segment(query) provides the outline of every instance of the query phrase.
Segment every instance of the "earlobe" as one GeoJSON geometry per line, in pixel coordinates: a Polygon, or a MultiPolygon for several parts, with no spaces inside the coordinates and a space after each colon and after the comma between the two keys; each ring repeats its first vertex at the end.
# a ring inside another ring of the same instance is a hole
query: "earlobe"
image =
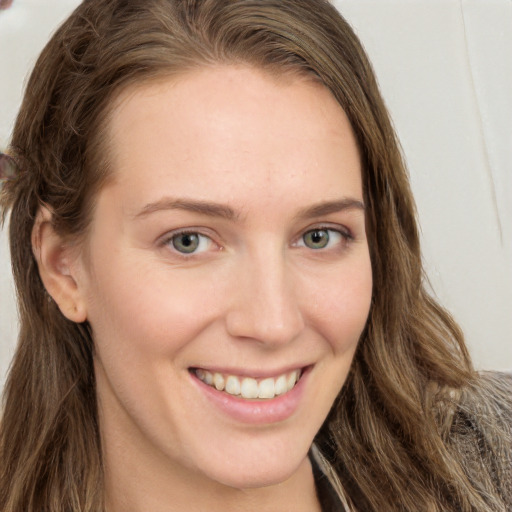
{"type": "Polygon", "coordinates": [[[87,318],[87,314],[85,302],[82,296],[82,291],[76,278],[76,257],[73,253],[72,248],[55,230],[52,223],[52,214],[48,208],[41,207],[36,216],[31,239],[33,253],[37,263],[41,279],[48,293],[58,306],[65,317],[74,322],[79,323],[84,322],[87,318]]]}

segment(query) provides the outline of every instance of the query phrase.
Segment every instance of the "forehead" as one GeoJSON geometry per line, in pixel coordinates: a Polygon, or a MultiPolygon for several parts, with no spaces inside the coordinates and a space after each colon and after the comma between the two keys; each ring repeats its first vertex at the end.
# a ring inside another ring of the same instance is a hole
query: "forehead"
{"type": "Polygon", "coordinates": [[[219,200],[235,199],[243,191],[262,186],[281,192],[286,181],[289,187],[294,182],[307,184],[312,193],[316,187],[324,194],[331,189],[338,198],[340,185],[347,186],[352,194],[361,190],[360,161],[353,133],[346,115],[327,88],[313,80],[291,75],[279,77],[251,67],[219,66],[191,71],[182,75],[128,89],[118,99],[109,124],[110,153],[116,182],[137,191],[136,196],[153,193],[156,186],[169,190],[178,189],[181,194],[207,199],[216,194],[219,200]]]}

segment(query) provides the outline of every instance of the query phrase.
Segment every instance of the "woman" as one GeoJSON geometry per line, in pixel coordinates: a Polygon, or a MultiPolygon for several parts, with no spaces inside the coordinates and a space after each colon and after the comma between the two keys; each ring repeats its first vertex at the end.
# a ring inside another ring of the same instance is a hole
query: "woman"
{"type": "Polygon", "coordinates": [[[10,241],[21,316],[20,342],[7,383],[0,438],[0,506],[3,511],[234,510],[418,510],[433,511],[508,510],[512,505],[510,458],[510,397],[503,379],[475,375],[458,326],[424,291],[414,206],[397,143],[369,63],[353,32],[330,4],[319,0],[269,1],[91,0],[84,2],[56,33],[36,63],[14,131],[10,152],[18,170],[2,187],[2,211],[10,211],[10,241]]]}

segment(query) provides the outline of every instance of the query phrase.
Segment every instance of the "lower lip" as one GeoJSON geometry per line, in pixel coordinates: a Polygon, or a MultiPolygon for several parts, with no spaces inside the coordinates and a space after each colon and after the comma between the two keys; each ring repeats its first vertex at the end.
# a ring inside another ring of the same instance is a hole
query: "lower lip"
{"type": "Polygon", "coordinates": [[[300,378],[293,389],[284,394],[271,399],[263,400],[253,400],[241,398],[216,389],[206,384],[199,379],[191,372],[191,377],[208,401],[225,414],[237,421],[243,423],[256,425],[271,424],[280,422],[285,420],[292,416],[297,409],[304,392],[305,385],[309,372],[309,368],[303,370],[300,378]]]}

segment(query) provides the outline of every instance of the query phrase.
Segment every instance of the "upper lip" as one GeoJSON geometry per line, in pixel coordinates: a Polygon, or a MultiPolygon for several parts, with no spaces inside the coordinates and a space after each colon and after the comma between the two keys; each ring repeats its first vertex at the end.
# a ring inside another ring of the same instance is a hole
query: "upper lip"
{"type": "Polygon", "coordinates": [[[312,364],[300,364],[289,365],[276,369],[254,368],[255,369],[236,367],[231,367],[204,365],[191,366],[189,370],[201,369],[213,373],[218,373],[226,375],[231,375],[243,377],[250,377],[259,379],[275,377],[297,370],[304,370],[312,364]]]}

